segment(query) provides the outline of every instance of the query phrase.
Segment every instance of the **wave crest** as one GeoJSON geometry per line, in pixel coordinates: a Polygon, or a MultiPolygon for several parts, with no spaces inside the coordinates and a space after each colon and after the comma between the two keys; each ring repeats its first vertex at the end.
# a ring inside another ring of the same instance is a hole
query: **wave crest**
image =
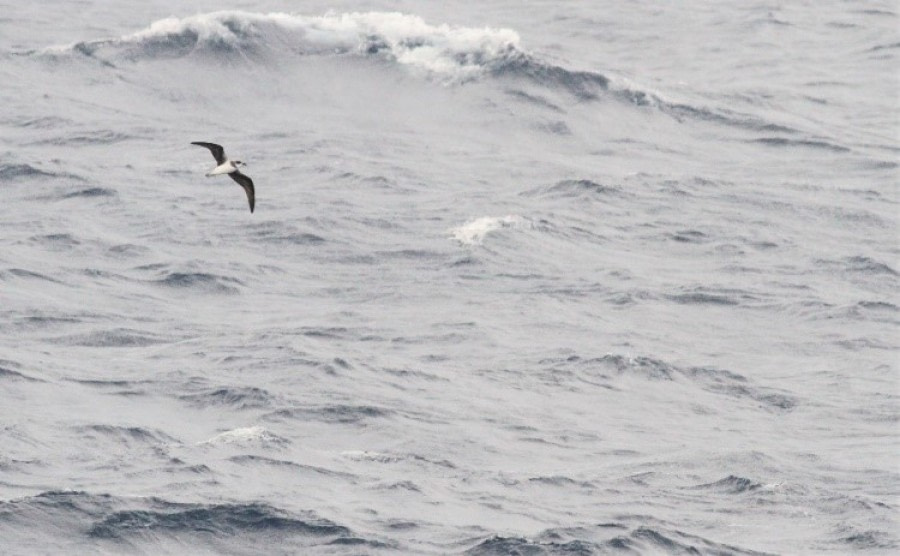
{"type": "Polygon", "coordinates": [[[107,61],[108,58],[130,60],[170,58],[209,54],[254,56],[279,51],[302,55],[329,54],[386,55],[398,63],[453,77],[465,77],[480,72],[498,61],[519,55],[519,35],[512,29],[474,28],[427,24],[421,17],[395,12],[331,13],[320,16],[307,16],[284,13],[263,14],[240,11],[218,11],[184,18],[168,18],[154,22],[147,28],[120,38],[81,42],[68,47],[48,49],[50,53],[73,52],[107,61]]]}

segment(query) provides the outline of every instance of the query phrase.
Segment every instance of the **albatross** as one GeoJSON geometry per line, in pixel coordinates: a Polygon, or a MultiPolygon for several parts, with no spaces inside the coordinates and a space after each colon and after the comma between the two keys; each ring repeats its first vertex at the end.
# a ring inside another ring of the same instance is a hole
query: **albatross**
{"type": "Polygon", "coordinates": [[[223,147],[217,144],[206,142],[193,142],[190,144],[208,148],[217,162],[217,166],[207,173],[206,176],[210,177],[223,174],[227,174],[245,190],[248,200],[251,213],[253,213],[255,205],[255,192],[254,185],[251,178],[240,172],[239,168],[247,165],[239,160],[232,160],[226,157],[223,147]]]}

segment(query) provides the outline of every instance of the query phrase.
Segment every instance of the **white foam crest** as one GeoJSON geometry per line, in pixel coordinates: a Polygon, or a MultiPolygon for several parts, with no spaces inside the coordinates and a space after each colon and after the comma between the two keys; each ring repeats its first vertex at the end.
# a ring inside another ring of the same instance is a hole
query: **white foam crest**
{"type": "Polygon", "coordinates": [[[147,28],[112,41],[97,41],[97,44],[135,45],[147,42],[156,42],[189,34],[196,34],[198,44],[215,43],[238,47],[256,43],[271,47],[286,46],[292,51],[301,53],[352,52],[363,54],[385,53],[399,63],[446,76],[464,78],[483,71],[491,62],[502,60],[518,52],[519,35],[511,29],[475,28],[428,24],[420,17],[396,12],[330,13],[320,16],[308,16],[284,13],[265,14],[240,11],[218,11],[184,18],[171,17],[154,22],[147,28]]]}
{"type": "Polygon", "coordinates": [[[282,438],[259,426],[239,428],[221,433],[199,444],[204,445],[243,444],[282,444],[286,443],[286,439],[282,438]]]}
{"type": "Polygon", "coordinates": [[[504,228],[515,228],[520,229],[526,227],[531,227],[529,221],[521,216],[513,215],[497,217],[487,216],[476,219],[458,227],[449,230],[452,238],[466,245],[480,245],[488,234],[494,231],[504,228]]]}

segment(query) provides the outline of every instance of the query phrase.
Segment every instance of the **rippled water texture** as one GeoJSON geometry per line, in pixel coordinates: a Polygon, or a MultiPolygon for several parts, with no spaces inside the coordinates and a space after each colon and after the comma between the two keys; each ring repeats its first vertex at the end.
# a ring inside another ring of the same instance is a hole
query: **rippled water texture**
{"type": "Polygon", "coordinates": [[[898,107],[898,14],[895,2],[788,4],[725,2],[321,2],[132,2],[12,3],[0,13],[0,430],[0,554],[660,554],[888,554],[900,550],[898,523],[898,107]],[[250,215],[243,190],[225,176],[205,178],[214,160],[190,141],[220,142],[256,184],[256,212],[250,215]]]}

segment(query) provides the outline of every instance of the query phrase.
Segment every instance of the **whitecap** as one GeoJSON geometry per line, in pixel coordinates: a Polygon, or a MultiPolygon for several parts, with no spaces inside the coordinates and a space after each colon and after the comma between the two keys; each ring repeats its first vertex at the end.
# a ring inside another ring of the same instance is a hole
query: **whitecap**
{"type": "Polygon", "coordinates": [[[480,245],[488,234],[497,230],[505,228],[512,228],[521,229],[529,225],[529,221],[521,216],[513,215],[498,217],[493,217],[487,216],[476,219],[458,227],[449,230],[452,238],[465,245],[480,245]]]}
{"type": "Polygon", "coordinates": [[[262,444],[266,445],[273,444],[278,445],[288,443],[288,440],[275,434],[260,426],[255,426],[251,427],[239,428],[221,433],[199,444],[204,445],[245,444],[262,444]]]}

